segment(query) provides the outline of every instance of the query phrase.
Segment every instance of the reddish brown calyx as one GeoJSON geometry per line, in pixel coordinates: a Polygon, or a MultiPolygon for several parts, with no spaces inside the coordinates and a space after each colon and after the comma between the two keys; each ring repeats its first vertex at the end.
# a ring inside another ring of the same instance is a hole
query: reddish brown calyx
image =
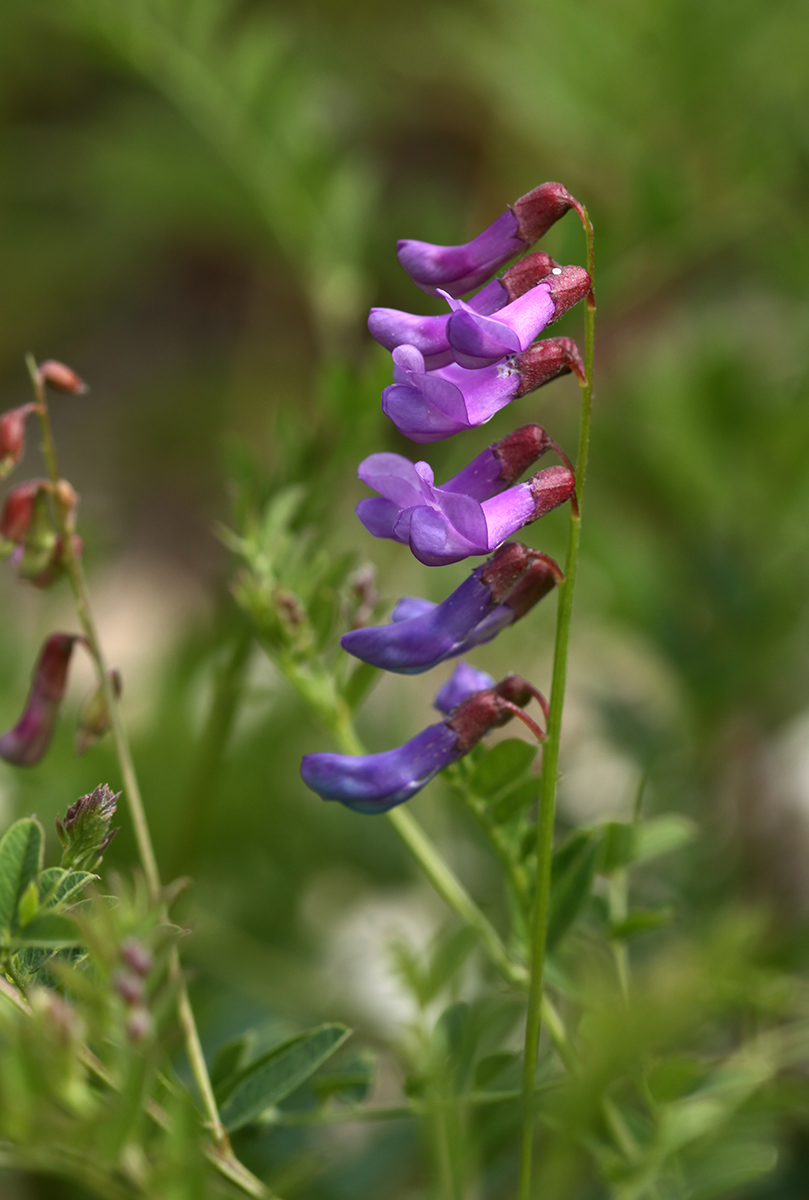
{"type": "Polygon", "coordinates": [[[549,276],[555,268],[559,268],[560,264],[547,253],[538,251],[524,257],[508,268],[500,278],[500,282],[506,290],[509,303],[523,295],[549,276]]]}
{"type": "Polygon", "coordinates": [[[571,209],[575,210],[584,224],[586,220],[585,207],[559,182],[547,182],[540,185],[516,201],[511,207],[518,221],[518,236],[530,246],[542,237],[552,225],[571,209]]]}
{"type": "Polygon", "coordinates": [[[9,410],[0,416],[0,479],[5,478],[21,460],[25,447],[25,436],[26,422],[29,415],[36,410],[37,405],[33,403],[28,404],[9,410]]]}
{"type": "Polygon", "coordinates": [[[532,464],[544,454],[553,444],[547,432],[535,423],[523,426],[493,445],[491,449],[500,464],[499,478],[510,484],[516,482],[532,464]]]}
{"type": "Polygon", "coordinates": [[[575,341],[569,338],[552,338],[534,343],[517,358],[517,367],[521,382],[516,395],[520,397],[546,384],[556,378],[573,372],[581,384],[585,382],[584,364],[575,341]]]}
{"type": "Polygon", "coordinates": [[[534,551],[535,557],[524,574],[502,602],[515,613],[515,620],[522,618],[555,587],[564,581],[564,575],[556,562],[548,556],[534,551]]]}
{"type": "Polygon", "coordinates": [[[544,733],[532,718],[521,710],[532,698],[538,698],[541,694],[519,676],[508,676],[493,688],[480,691],[469,697],[458,706],[446,723],[457,735],[457,749],[463,754],[467,753],[493,728],[504,725],[515,716],[522,720],[540,742],[544,739],[544,733]]]}

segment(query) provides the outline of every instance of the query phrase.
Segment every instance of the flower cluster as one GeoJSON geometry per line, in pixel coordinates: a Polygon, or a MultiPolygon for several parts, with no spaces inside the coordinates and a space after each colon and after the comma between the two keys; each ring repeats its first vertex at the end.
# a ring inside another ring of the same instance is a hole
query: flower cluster
{"type": "MultiPolygon", "coordinates": [[[[446,247],[406,239],[398,244],[399,262],[422,291],[445,298],[449,312],[430,318],[386,308],[372,308],[368,323],[372,336],[393,354],[393,382],[382,391],[382,409],[399,431],[415,443],[431,443],[485,423],[513,400],[571,371],[584,383],[584,365],[575,343],[567,338],[534,339],[590,291],[590,277],[582,267],[560,265],[544,252],[526,254],[496,279],[493,272],[532,246],[569,208],[585,216],[581,204],[559,183],[545,183],[521,198],[469,244],[446,247]]],[[[487,554],[487,559],[440,604],[409,596],[397,602],[388,625],[353,629],[342,637],[342,648],[365,663],[404,675],[423,672],[490,640],[521,617],[563,580],[559,566],[545,555],[507,538],[568,500],[576,506],[575,475],[568,458],[541,427],[531,423],[496,441],[450,480],[437,485],[430,464],[392,453],[374,453],[359,465],[359,478],[378,494],[360,501],[356,513],[370,534],[404,543],[421,563],[433,567],[487,554]],[[550,449],[563,461],[520,479],[550,449]]],[[[541,739],[542,731],[522,709],[533,697],[546,709],[542,695],[522,678],[512,675],[499,682],[461,661],[434,701],[443,718],[399,748],[375,755],[309,754],[302,760],[302,779],[318,794],[364,813],[382,812],[410,798],[442,769],[469,752],[488,731],[518,715],[541,739]]]]}

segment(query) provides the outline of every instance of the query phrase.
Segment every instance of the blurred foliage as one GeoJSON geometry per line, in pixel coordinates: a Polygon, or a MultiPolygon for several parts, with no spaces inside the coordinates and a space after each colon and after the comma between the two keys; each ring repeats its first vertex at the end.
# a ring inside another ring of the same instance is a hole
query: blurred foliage
{"type": "MultiPolygon", "coordinates": [[[[445,595],[454,569],[427,576],[393,548],[371,545],[351,515],[356,461],[373,448],[405,449],[377,410],[387,368],[361,331],[366,304],[422,304],[393,257],[397,236],[462,241],[543,178],[559,179],[586,202],[596,224],[598,271],[597,401],[574,641],[578,639],[556,867],[558,943],[551,968],[554,992],[576,1030],[581,1063],[567,1080],[537,1079],[548,1121],[540,1158],[548,1197],[803,1197],[807,1166],[805,1059],[806,782],[783,750],[809,704],[808,366],[809,10],[797,0],[538,5],[530,0],[415,1],[363,0],[6,0],[0,8],[0,364],[5,408],[27,399],[21,353],[28,348],[71,362],[94,388],[88,400],[65,399],[54,416],[66,474],[82,494],[82,530],[99,587],[124,550],[131,555],[122,587],[158,615],[133,632],[124,696],[160,859],[197,880],[181,908],[207,1050],[260,1031],[240,1069],[307,1028],[344,1020],[380,1058],[373,1103],[422,1106],[424,1136],[410,1119],[356,1123],[342,1142],[307,1125],[327,1072],[284,1102],[286,1115],[243,1130],[240,1150],[287,1197],[392,1196],[461,1195],[475,1172],[485,1197],[511,1194],[518,1105],[482,1095],[519,1086],[514,1047],[521,1001],[488,980],[477,951],[422,898],[389,828],[319,803],[298,782],[299,753],[323,745],[323,734],[297,691],[257,647],[229,595],[230,558],[213,531],[217,521],[242,538],[240,597],[249,616],[267,618],[266,591],[281,584],[300,594],[322,668],[330,670],[352,562],[374,555],[382,604],[405,592],[445,595]],[[395,953],[403,985],[355,978],[337,952],[364,912],[381,913],[405,896],[420,935],[395,953]],[[291,527],[295,580],[266,560],[272,496],[303,486],[291,527]],[[160,560],[215,594],[214,605],[187,604],[164,638],[160,560]],[[648,838],[683,842],[676,855],[639,861],[628,812],[641,785],[648,838]],[[779,910],[776,927],[738,913],[752,897],[779,910]],[[607,796],[608,756],[618,756],[629,784],[607,796]],[[445,1095],[465,1097],[449,1128],[445,1095]],[[591,756],[586,796],[575,768],[591,756]]],[[[446,806],[436,784],[412,806],[456,861],[467,886],[519,949],[530,853],[502,893],[496,864],[525,837],[536,787],[529,763],[499,746],[457,770],[446,806]]],[[[2,827],[35,810],[45,822],[116,768],[106,742],[75,760],[68,720],[41,766],[0,776],[2,827]]],[[[22,595],[3,581],[0,725],[16,720],[33,656],[60,600],[22,595]]],[[[368,741],[378,749],[421,728],[432,695],[417,681],[384,681],[361,718],[368,741]]],[[[540,612],[479,656],[544,681],[551,617],[540,612]]],[[[508,425],[538,417],[570,449],[576,388],[565,383],[516,403],[508,425]]],[[[152,1129],[161,1179],[182,1179],[199,1150],[186,1099],[176,1101],[174,1150],[152,1129]]],[[[44,1084],[43,1128],[70,1138],[79,1118],[60,1093],[76,1063],[44,1084]]],[[[55,1036],[49,1000],[31,1028],[3,1009],[3,1038],[17,1056],[55,1036]]],[[[0,1173],[9,1197],[85,1197],[85,1185],[0,1173]]],[[[453,470],[493,438],[487,430],[429,452],[437,473],[453,470]]],[[[568,217],[545,240],[557,259],[581,262],[580,231],[568,217]]],[[[126,824],[106,856],[123,869],[134,854],[126,824]]],[[[363,1070],[345,1067],[359,1092],[335,1090],[339,1104],[361,1104],[363,1070]]],[[[536,543],[555,553],[560,532],[550,519],[536,543]]],[[[278,650],[277,608],[259,640],[278,650]]]]}

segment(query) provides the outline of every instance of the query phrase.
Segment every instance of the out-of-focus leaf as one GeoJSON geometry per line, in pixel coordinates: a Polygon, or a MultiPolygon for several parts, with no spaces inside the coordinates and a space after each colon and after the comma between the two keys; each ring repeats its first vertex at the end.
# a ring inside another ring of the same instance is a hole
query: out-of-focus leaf
{"type": "Polygon", "coordinates": [[[533,803],[539,798],[540,776],[534,776],[510,788],[502,796],[489,806],[489,814],[494,824],[503,824],[533,803]]]}
{"type": "Polygon", "coordinates": [[[471,790],[483,798],[492,797],[525,775],[536,756],[538,748],[520,739],[509,739],[497,744],[483,754],[475,768],[470,781],[471,790]]]}
{"type": "Polygon", "coordinates": [[[480,1059],[476,1065],[474,1075],[475,1088],[484,1089],[494,1080],[519,1060],[517,1054],[506,1052],[499,1052],[480,1059]]]}
{"type": "Polygon", "coordinates": [[[343,696],[346,702],[352,710],[356,709],[383,673],[380,669],[367,663],[360,663],[352,672],[343,688],[343,696]]]}
{"type": "Polygon", "coordinates": [[[693,840],[697,832],[697,828],[693,821],[679,814],[668,814],[651,820],[635,823],[611,822],[606,825],[604,836],[604,852],[601,868],[606,874],[622,869],[632,864],[647,861],[678,850],[693,840]]]}
{"type": "Polygon", "coordinates": [[[321,1102],[333,1097],[352,1103],[360,1103],[365,1099],[372,1083],[376,1067],[376,1059],[372,1052],[366,1050],[348,1061],[339,1068],[319,1075],[312,1083],[312,1087],[321,1102]]]}
{"type": "Polygon", "coordinates": [[[45,912],[35,917],[11,940],[12,948],[58,949],[81,945],[81,940],[76,925],[66,916],[56,913],[45,912]]]}
{"type": "Polygon", "coordinates": [[[221,1107],[222,1119],[228,1130],[236,1130],[256,1119],[261,1113],[279,1102],[313,1074],[343,1043],[351,1034],[349,1028],[338,1024],[327,1024],[295,1036],[268,1051],[236,1075],[221,1107]]]}
{"type": "Polygon", "coordinates": [[[42,866],[44,836],[41,824],[33,818],[25,818],[13,823],[0,842],[0,937],[4,931],[12,931],[16,926],[16,916],[19,903],[30,883],[35,882],[42,866]]]}
{"type": "Polygon", "coordinates": [[[549,950],[553,948],[573,923],[588,899],[601,847],[600,831],[585,828],[573,834],[555,853],[552,869],[550,911],[548,924],[547,945],[549,950]]]}
{"type": "Polygon", "coordinates": [[[249,1032],[228,1040],[217,1048],[210,1069],[210,1078],[219,1098],[228,1094],[230,1081],[235,1075],[247,1065],[248,1060],[254,1040],[254,1035],[249,1032]]]}
{"type": "Polygon", "coordinates": [[[675,911],[669,906],[656,909],[638,909],[633,911],[621,920],[613,923],[610,927],[610,936],[617,940],[627,940],[640,934],[663,927],[672,921],[675,911]]]}

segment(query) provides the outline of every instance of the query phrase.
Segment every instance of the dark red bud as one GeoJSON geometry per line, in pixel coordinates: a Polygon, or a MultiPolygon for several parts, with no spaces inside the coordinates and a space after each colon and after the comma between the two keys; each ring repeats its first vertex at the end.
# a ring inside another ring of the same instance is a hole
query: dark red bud
{"type": "Polygon", "coordinates": [[[69,394],[83,394],[87,392],[88,387],[75,371],[64,364],[55,360],[48,360],[38,365],[38,374],[41,381],[56,391],[69,394]]]}
{"type": "Polygon", "coordinates": [[[0,737],[0,757],[18,766],[29,766],[37,764],[48,749],[67,682],[70,659],[77,636],[59,633],[53,635],[46,640],[39,657],[24,711],[16,726],[0,737]]]}
{"type": "Polygon", "coordinates": [[[554,321],[559,319],[565,313],[588,294],[591,289],[591,279],[589,274],[583,267],[572,265],[555,268],[545,281],[555,305],[554,321]]]}
{"type": "Polygon", "coordinates": [[[557,563],[546,555],[536,552],[534,559],[525,573],[502,602],[515,612],[515,620],[520,619],[555,587],[563,582],[564,576],[557,563]]]}
{"type": "Polygon", "coordinates": [[[10,542],[18,544],[25,540],[34,516],[36,501],[40,493],[51,491],[51,486],[48,480],[36,479],[21,484],[12,489],[7,495],[0,518],[0,536],[10,542]]]}
{"type": "Polygon", "coordinates": [[[571,498],[574,494],[576,481],[574,472],[570,468],[563,466],[554,466],[539,472],[529,482],[535,503],[535,509],[531,520],[536,520],[571,498]]]}
{"type": "Polygon", "coordinates": [[[153,956],[151,950],[142,942],[134,938],[127,938],[122,944],[120,950],[120,956],[123,962],[137,975],[144,979],[150,972],[153,965],[153,956]]]}
{"type": "Polygon", "coordinates": [[[509,303],[518,298],[530,290],[549,275],[559,264],[549,255],[544,252],[539,251],[526,256],[507,269],[501,277],[500,282],[506,289],[509,303]]]}
{"type": "Polygon", "coordinates": [[[517,366],[521,381],[517,396],[524,395],[563,375],[573,372],[582,383],[585,379],[584,365],[575,342],[569,338],[552,338],[534,343],[517,358],[517,366]]]}
{"type": "Polygon", "coordinates": [[[499,478],[508,483],[514,483],[539,458],[544,454],[551,444],[551,440],[545,430],[534,424],[529,424],[518,429],[492,446],[492,452],[501,464],[499,478]]]}
{"type": "Polygon", "coordinates": [[[153,1019],[146,1008],[135,1008],[130,1014],[126,1023],[126,1034],[129,1041],[135,1044],[141,1043],[151,1034],[153,1027],[153,1019]]]}
{"type": "Polygon", "coordinates": [[[490,729],[503,725],[517,715],[525,722],[540,741],[545,735],[531,718],[520,711],[533,697],[537,699],[545,711],[547,707],[544,697],[523,678],[510,674],[493,688],[480,691],[467,698],[456,708],[446,723],[457,735],[457,747],[462,754],[467,754],[490,729]]]}
{"type": "Polygon", "coordinates": [[[25,444],[25,427],[27,418],[36,408],[36,404],[30,403],[8,411],[0,415],[0,478],[4,478],[20,461],[24,452],[25,444]]]}
{"type": "Polygon", "coordinates": [[[546,182],[517,200],[511,207],[518,221],[518,236],[530,245],[542,237],[553,224],[572,208],[576,211],[584,223],[585,215],[583,206],[559,182],[546,182]]]}
{"type": "Polygon", "coordinates": [[[133,973],[125,970],[115,975],[113,979],[113,988],[127,1006],[134,1007],[142,1004],[145,994],[142,979],[133,973]]]}

